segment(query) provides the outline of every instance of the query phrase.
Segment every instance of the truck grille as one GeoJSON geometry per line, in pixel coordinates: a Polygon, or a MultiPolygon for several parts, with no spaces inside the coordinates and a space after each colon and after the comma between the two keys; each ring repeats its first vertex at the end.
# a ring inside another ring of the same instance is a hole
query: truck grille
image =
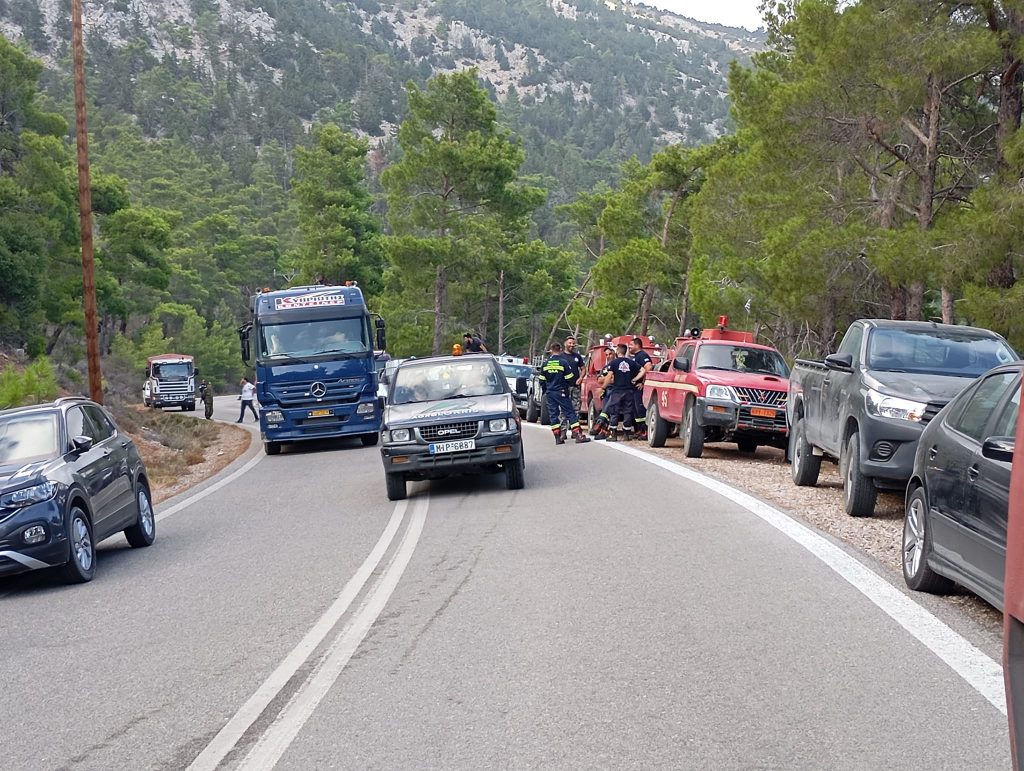
{"type": "Polygon", "coordinates": [[[764,405],[776,407],[781,407],[786,404],[787,396],[787,392],[768,389],[761,389],[742,387],[736,387],[735,389],[742,402],[757,405],[764,405]]]}
{"type": "Polygon", "coordinates": [[[185,395],[191,393],[187,381],[159,381],[159,390],[157,393],[162,396],[171,395],[185,395]]]}
{"type": "Polygon", "coordinates": [[[920,423],[924,425],[928,424],[948,402],[929,402],[922,416],[920,423]]]}
{"type": "Polygon", "coordinates": [[[366,381],[363,377],[347,377],[338,379],[313,380],[278,384],[271,385],[272,391],[282,406],[288,407],[305,406],[319,404],[327,404],[350,403],[357,401],[360,393],[366,381]],[[322,385],[326,390],[319,398],[313,394],[313,388],[318,384],[322,385]]]}
{"type": "Polygon", "coordinates": [[[432,426],[424,426],[419,429],[420,435],[425,441],[431,442],[440,440],[445,441],[472,438],[476,436],[479,426],[477,421],[441,424],[432,426]]]}

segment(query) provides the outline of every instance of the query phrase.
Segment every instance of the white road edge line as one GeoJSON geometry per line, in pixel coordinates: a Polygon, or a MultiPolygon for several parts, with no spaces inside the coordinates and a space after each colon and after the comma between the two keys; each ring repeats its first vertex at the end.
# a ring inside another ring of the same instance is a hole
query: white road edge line
{"type": "Polygon", "coordinates": [[[741,491],[684,466],[636,449],[616,444],[608,445],[602,442],[607,448],[631,455],[705,487],[747,510],[806,549],[855,588],[937,656],[1001,713],[1007,714],[1002,668],[999,664],[930,612],[839,547],[783,512],[741,491]]]}
{"type": "Polygon", "coordinates": [[[266,456],[261,452],[243,466],[222,479],[166,509],[155,516],[157,523],[179,512],[228,485],[252,469],[266,456]]]}
{"type": "Polygon", "coordinates": [[[296,693],[274,722],[250,751],[240,767],[246,771],[269,771],[273,769],[301,731],[303,727],[338,679],[394,592],[414,552],[423,529],[430,498],[425,495],[415,499],[410,522],[401,542],[375,588],[339,635],[317,669],[296,693]]]}
{"type": "Polygon", "coordinates": [[[243,736],[327,636],[348,609],[371,576],[393,541],[407,510],[407,501],[400,501],[395,505],[391,518],[371,552],[361,566],[346,584],[337,598],[301,640],[188,767],[188,771],[213,771],[236,746],[243,736]]]}

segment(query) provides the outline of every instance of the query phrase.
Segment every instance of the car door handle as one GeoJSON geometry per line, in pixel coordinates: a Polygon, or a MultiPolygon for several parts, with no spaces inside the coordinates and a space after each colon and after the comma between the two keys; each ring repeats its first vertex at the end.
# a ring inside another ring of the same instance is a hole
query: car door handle
{"type": "Polygon", "coordinates": [[[932,446],[928,452],[928,456],[930,460],[935,460],[938,455],[938,450],[936,446],[932,446]]]}
{"type": "Polygon", "coordinates": [[[967,473],[968,480],[973,483],[978,479],[980,473],[980,469],[976,464],[968,468],[967,473]]]}

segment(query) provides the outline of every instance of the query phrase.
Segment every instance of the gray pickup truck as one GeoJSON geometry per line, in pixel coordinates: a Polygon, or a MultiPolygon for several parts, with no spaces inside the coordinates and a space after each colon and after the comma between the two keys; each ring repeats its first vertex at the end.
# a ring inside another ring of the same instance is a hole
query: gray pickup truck
{"type": "Polygon", "coordinates": [[[1018,358],[1004,339],[989,330],[932,323],[883,320],[859,320],[851,325],[837,351],[821,361],[797,360],[791,375],[787,408],[790,425],[790,453],[793,482],[799,486],[815,486],[823,457],[838,460],[844,487],[844,505],[849,516],[872,516],[878,489],[902,490],[911,476],[917,442],[925,425],[971,381],[993,367],[1018,358]]]}

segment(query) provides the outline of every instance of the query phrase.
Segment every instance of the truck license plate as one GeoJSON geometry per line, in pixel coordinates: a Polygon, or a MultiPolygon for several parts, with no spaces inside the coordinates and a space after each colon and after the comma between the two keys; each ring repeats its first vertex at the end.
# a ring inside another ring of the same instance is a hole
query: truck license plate
{"type": "Polygon", "coordinates": [[[437,454],[454,452],[471,450],[475,449],[475,439],[469,439],[467,440],[461,440],[429,444],[429,452],[432,454],[437,454]]]}
{"type": "Polygon", "coordinates": [[[775,418],[777,414],[776,410],[772,409],[760,408],[751,408],[751,415],[755,417],[771,418],[775,418]]]}
{"type": "Polygon", "coordinates": [[[334,414],[332,409],[318,409],[314,410],[310,410],[307,416],[308,418],[325,417],[330,417],[334,414]]]}

